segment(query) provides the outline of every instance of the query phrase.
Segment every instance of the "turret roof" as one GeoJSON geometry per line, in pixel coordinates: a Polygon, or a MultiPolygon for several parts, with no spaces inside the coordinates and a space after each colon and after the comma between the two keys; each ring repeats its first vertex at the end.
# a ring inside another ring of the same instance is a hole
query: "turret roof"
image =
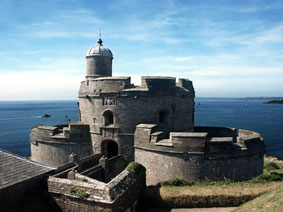
{"type": "Polygon", "coordinates": [[[103,41],[100,39],[99,38],[98,43],[95,47],[90,48],[87,52],[86,56],[88,57],[89,56],[100,56],[113,57],[113,55],[111,51],[111,50],[104,46],[102,44],[103,41]]]}

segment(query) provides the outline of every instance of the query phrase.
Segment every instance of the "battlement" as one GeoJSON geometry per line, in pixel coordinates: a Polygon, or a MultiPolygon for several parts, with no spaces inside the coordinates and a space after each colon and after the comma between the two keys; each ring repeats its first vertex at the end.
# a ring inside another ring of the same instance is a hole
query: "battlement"
{"type": "Polygon", "coordinates": [[[115,96],[148,96],[153,95],[158,96],[165,95],[169,96],[180,95],[190,95],[194,96],[194,89],[191,81],[187,79],[179,79],[179,82],[176,83],[176,78],[172,77],[154,76],[141,76],[141,85],[137,86],[131,83],[131,78],[126,76],[127,77],[106,77],[92,78],[82,82],[81,87],[79,93],[79,97],[95,97],[103,95],[115,94],[115,96]]]}
{"type": "Polygon", "coordinates": [[[37,135],[38,137],[37,141],[42,140],[50,141],[52,144],[52,141],[57,142],[85,142],[90,141],[89,129],[89,125],[80,123],[81,122],[71,122],[67,125],[58,125],[52,126],[38,125],[32,128],[31,136],[37,135]]]}
{"type": "Polygon", "coordinates": [[[176,78],[172,77],[151,76],[150,76],[143,76],[141,79],[141,87],[145,87],[148,88],[149,92],[157,93],[161,93],[174,94],[176,86],[176,78]]]}
{"type": "Polygon", "coordinates": [[[143,164],[147,170],[147,185],[153,185],[161,181],[168,180],[173,177],[180,176],[195,181],[199,181],[207,179],[222,179],[227,178],[236,181],[248,180],[258,175],[262,174],[263,166],[264,144],[262,137],[256,132],[245,130],[239,130],[239,133],[235,128],[215,127],[195,127],[194,132],[171,132],[167,138],[164,133],[158,129],[158,125],[146,124],[141,124],[136,126],[135,136],[134,134],[135,161],[143,164]]]}
{"type": "Polygon", "coordinates": [[[140,148],[150,149],[154,151],[172,152],[181,154],[185,153],[192,154],[204,154],[209,158],[213,153],[213,156],[218,155],[217,157],[234,157],[238,155],[249,154],[261,154],[263,147],[263,140],[259,133],[246,130],[239,130],[239,134],[235,128],[217,127],[195,127],[195,132],[170,132],[169,138],[164,137],[164,133],[161,131],[157,131],[159,125],[147,124],[141,124],[136,126],[135,137],[135,147],[140,148]]]}
{"type": "Polygon", "coordinates": [[[38,162],[49,165],[54,166],[58,166],[67,162],[68,160],[68,156],[73,152],[82,157],[89,155],[92,153],[91,137],[89,131],[89,125],[78,122],[71,122],[67,125],[62,125],[50,126],[38,125],[33,127],[30,135],[31,149],[32,159],[38,162]]]}

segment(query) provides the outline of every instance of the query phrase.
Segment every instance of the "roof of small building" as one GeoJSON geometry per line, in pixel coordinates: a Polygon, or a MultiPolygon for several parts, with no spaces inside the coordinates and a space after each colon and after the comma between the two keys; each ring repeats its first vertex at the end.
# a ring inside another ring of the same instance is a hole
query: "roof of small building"
{"type": "Polygon", "coordinates": [[[12,185],[32,178],[43,174],[55,169],[55,168],[51,167],[26,159],[22,157],[6,151],[0,149],[0,189],[7,187],[12,185]]]}
{"type": "Polygon", "coordinates": [[[89,49],[86,54],[87,58],[89,56],[102,56],[111,57],[112,59],[113,55],[112,53],[111,50],[104,46],[102,44],[103,41],[100,39],[99,38],[98,43],[96,46],[89,49]]]}

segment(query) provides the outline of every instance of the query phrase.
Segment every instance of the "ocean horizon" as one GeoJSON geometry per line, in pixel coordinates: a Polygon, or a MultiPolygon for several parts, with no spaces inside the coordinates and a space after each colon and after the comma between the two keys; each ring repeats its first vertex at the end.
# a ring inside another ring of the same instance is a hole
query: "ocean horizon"
{"type": "MultiPolygon", "coordinates": [[[[259,133],[264,137],[266,148],[266,153],[277,157],[283,159],[283,104],[262,104],[270,99],[283,99],[283,97],[253,97],[229,98],[197,97],[195,100],[195,126],[216,126],[231,127],[239,129],[245,129],[255,131],[259,133]]],[[[0,148],[12,152],[25,156],[30,156],[30,148],[29,135],[32,127],[41,124],[51,126],[61,124],[66,124],[70,121],[78,121],[78,108],[77,104],[78,100],[22,100],[18,101],[0,101],[0,148]],[[52,117],[46,118],[41,116],[48,113],[52,117]]]]}

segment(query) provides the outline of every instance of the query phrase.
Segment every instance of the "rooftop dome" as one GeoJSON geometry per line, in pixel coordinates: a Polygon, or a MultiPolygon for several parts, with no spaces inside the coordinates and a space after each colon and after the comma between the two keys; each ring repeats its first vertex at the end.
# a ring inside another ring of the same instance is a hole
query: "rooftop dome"
{"type": "Polygon", "coordinates": [[[86,54],[87,58],[89,56],[103,56],[110,57],[112,58],[113,56],[111,50],[104,46],[102,44],[103,41],[100,39],[99,38],[98,43],[96,46],[89,49],[86,54]]]}

